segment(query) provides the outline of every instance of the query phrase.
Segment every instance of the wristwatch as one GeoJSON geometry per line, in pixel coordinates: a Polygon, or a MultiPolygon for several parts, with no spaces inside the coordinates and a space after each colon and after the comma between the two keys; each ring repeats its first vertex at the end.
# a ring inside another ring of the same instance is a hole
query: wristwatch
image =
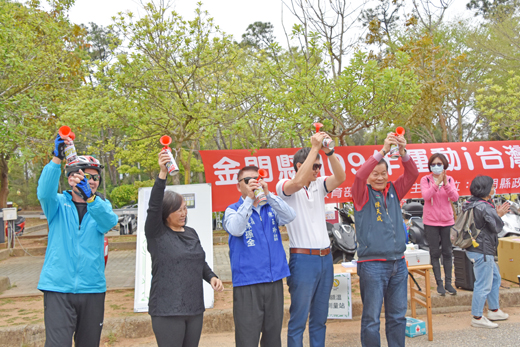
{"type": "Polygon", "coordinates": [[[325,152],[326,156],[330,157],[333,153],[334,155],[335,149],[334,148],[327,153],[326,154],[325,152]]]}
{"type": "Polygon", "coordinates": [[[85,201],[88,203],[90,203],[94,201],[96,197],[96,195],[93,195],[85,201]]]}

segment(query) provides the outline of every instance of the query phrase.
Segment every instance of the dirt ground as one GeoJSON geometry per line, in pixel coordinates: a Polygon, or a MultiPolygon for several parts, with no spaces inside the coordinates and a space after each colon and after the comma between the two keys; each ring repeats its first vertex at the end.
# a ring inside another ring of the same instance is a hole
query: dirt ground
{"type": "MultiPolygon", "coordinates": [[[[506,329],[505,325],[492,331],[488,329],[475,329],[470,327],[470,312],[461,312],[446,314],[434,314],[432,320],[434,341],[428,341],[426,335],[413,338],[406,338],[406,345],[411,346],[463,346],[467,345],[488,346],[517,346],[518,333],[515,333],[520,325],[520,307],[510,307],[503,310],[511,316],[507,321],[499,322],[499,325],[507,324],[512,334],[517,334],[507,343],[494,344],[490,333],[497,333],[502,329],[506,329]],[[468,339],[472,339],[467,343],[463,342],[468,339]]],[[[328,320],[327,325],[326,346],[360,346],[360,318],[352,320],[328,320]]],[[[207,334],[203,330],[199,347],[221,347],[234,346],[234,332],[207,334]]],[[[105,340],[100,345],[104,347],[157,347],[154,336],[144,338],[136,339],[127,339],[119,338],[111,341],[105,340]]],[[[382,345],[386,346],[384,327],[384,319],[381,319],[381,331],[382,345]]],[[[282,329],[282,346],[286,346],[287,329],[282,329]]],[[[304,346],[309,346],[308,333],[307,329],[304,335],[304,346]]],[[[419,319],[426,320],[426,316],[418,316],[419,319]]]]}
{"type": "MultiPolygon", "coordinates": [[[[27,324],[35,324],[43,322],[43,296],[36,296],[32,297],[24,297],[0,299],[0,327],[27,324]]],[[[116,290],[107,292],[105,304],[105,318],[140,315],[143,313],[133,313],[134,297],[134,289],[127,290],[116,290]]],[[[224,283],[225,289],[223,292],[215,292],[215,304],[214,309],[228,309],[232,308],[232,284],[228,282],[224,283]]],[[[352,291],[352,300],[360,300],[359,282],[359,278],[354,274],[351,281],[352,291]]],[[[284,290],[285,304],[290,304],[290,298],[287,285],[284,282],[284,290]]],[[[432,296],[436,294],[436,287],[433,275],[431,272],[431,288],[432,296]]],[[[502,287],[509,288],[516,285],[503,279],[502,287]]],[[[424,278],[416,278],[419,285],[424,289],[424,278]]]]}

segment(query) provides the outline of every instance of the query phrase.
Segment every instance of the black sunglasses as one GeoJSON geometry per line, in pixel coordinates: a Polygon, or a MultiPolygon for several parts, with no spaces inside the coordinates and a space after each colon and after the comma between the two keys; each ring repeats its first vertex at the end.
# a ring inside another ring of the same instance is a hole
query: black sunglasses
{"type": "Polygon", "coordinates": [[[257,180],[259,176],[255,177],[244,177],[237,182],[239,182],[243,180],[245,182],[246,186],[252,178],[253,179],[257,180]]]}
{"type": "Polygon", "coordinates": [[[445,165],[441,163],[433,163],[432,162],[431,167],[436,167],[434,166],[440,167],[445,165]]]}
{"type": "Polygon", "coordinates": [[[99,181],[100,177],[100,174],[95,174],[93,175],[88,173],[84,173],[84,177],[88,180],[90,180],[92,178],[95,182],[99,181]]]}
{"type": "Polygon", "coordinates": [[[320,170],[322,166],[322,164],[313,164],[313,168],[312,166],[313,171],[318,170],[320,170]]]}

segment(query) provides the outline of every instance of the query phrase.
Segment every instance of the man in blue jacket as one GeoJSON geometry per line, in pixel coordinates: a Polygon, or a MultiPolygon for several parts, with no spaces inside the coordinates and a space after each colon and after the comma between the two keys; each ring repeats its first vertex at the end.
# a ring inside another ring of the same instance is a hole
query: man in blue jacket
{"type": "Polygon", "coordinates": [[[59,134],[55,140],[54,158],[45,167],[40,177],[37,192],[38,198],[49,224],[48,242],[44,264],[41,273],[38,287],[44,294],[44,316],[46,332],[46,347],[63,346],[71,346],[73,336],[76,347],[98,347],[103,323],[106,282],[104,272],[104,234],[117,224],[118,218],[112,210],[111,203],[95,193],[101,180],[101,166],[98,160],[90,156],[80,156],[65,167],[72,190],[58,194],[58,188],[61,172],[61,162],[64,158],[64,147],[70,138],[61,138],[59,134]]]}
{"type": "Polygon", "coordinates": [[[237,203],[231,205],[226,209],[224,219],[224,229],[230,234],[229,241],[233,288],[233,310],[235,326],[235,339],[237,347],[257,346],[260,340],[261,346],[276,347],[281,347],[281,335],[284,307],[284,300],[282,279],[290,274],[278,225],[284,225],[292,221],[295,217],[295,211],[277,196],[269,192],[267,183],[259,178],[257,166],[247,166],[239,170],[237,188],[242,195],[237,203]],[[262,189],[268,202],[261,207],[255,199],[254,189],[262,189]]]}

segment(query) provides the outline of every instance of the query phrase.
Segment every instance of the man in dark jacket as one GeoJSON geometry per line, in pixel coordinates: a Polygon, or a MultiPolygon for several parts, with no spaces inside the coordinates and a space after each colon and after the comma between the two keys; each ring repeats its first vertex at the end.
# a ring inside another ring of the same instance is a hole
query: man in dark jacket
{"type": "Polygon", "coordinates": [[[240,200],[226,209],[224,219],[224,229],[230,234],[229,239],[230,256],[233,286],[233,311],[235,326],[235,338],[237,347],[257,346],[262,335],[260,343],[262,347],[281,347],[281,332],[283,320],[284,304],[283,286],[282,279],[290,274],[278,225],[285,225],[293,221],[296,215],[294,210],[279,197],[269,192],[267,183],[259,177],[257,166],[247,166],[238,171],[238,179],[237,188],[241,195],[240,200]],[[255,189],[262,189],[268,201],[261,206],[255,198],[255,189]]]}
{"type": "Polygon", "coordinates": [[[358,244],[358,273],[360,280],[360,289],[363,306],[361,326],[361,338],[362,346],[380,346],[380,314],[384,298],[385,307],[386,333],[389,347],[405,345],[405,337],[407,301],[407,269],[404,253],[406,246],[406,233],[404,229],[399,200],[404,197],[411,188],[419,174],[415,164],[405,150],[406,142],[405,137],[389,134],[385,140],[383,149],[369,158],[357,172],[352,190],[355,212],[356,233],[358,244]],[[394,182],[388,182],[387,164],[383,157],[390,151],[391,145],[398,145],[405,173],[394,182]]]}
{"type": "Polygon", "coordinates": [[[504,224],[501,217],[509,211],[510,206],[507,202],[500,206],[495,208],[492,202],[492,198],[495,193],[495,189],[492,178],[488,176],[477,176],[472,182],[470,186],[470,191],[472,196],[463,206],[463,212],[472,209],[476,228],[481,230],[476,239],[478,247],[470,246],[467,250],[467,255],[474,264],[473,270],[475,275],[475,279],[472,302],[472,326],[479,328],[497,328],[498,324],[490,321],[506,320],[509,316],[499,308],[499,289],[501,282],[501,277],[497,266],[494,259],[498,245],[498,235],[502,230],[504,224]],[[486,299],[489,307],[487,318],[483,315],[483,310],[486,299]]]}

